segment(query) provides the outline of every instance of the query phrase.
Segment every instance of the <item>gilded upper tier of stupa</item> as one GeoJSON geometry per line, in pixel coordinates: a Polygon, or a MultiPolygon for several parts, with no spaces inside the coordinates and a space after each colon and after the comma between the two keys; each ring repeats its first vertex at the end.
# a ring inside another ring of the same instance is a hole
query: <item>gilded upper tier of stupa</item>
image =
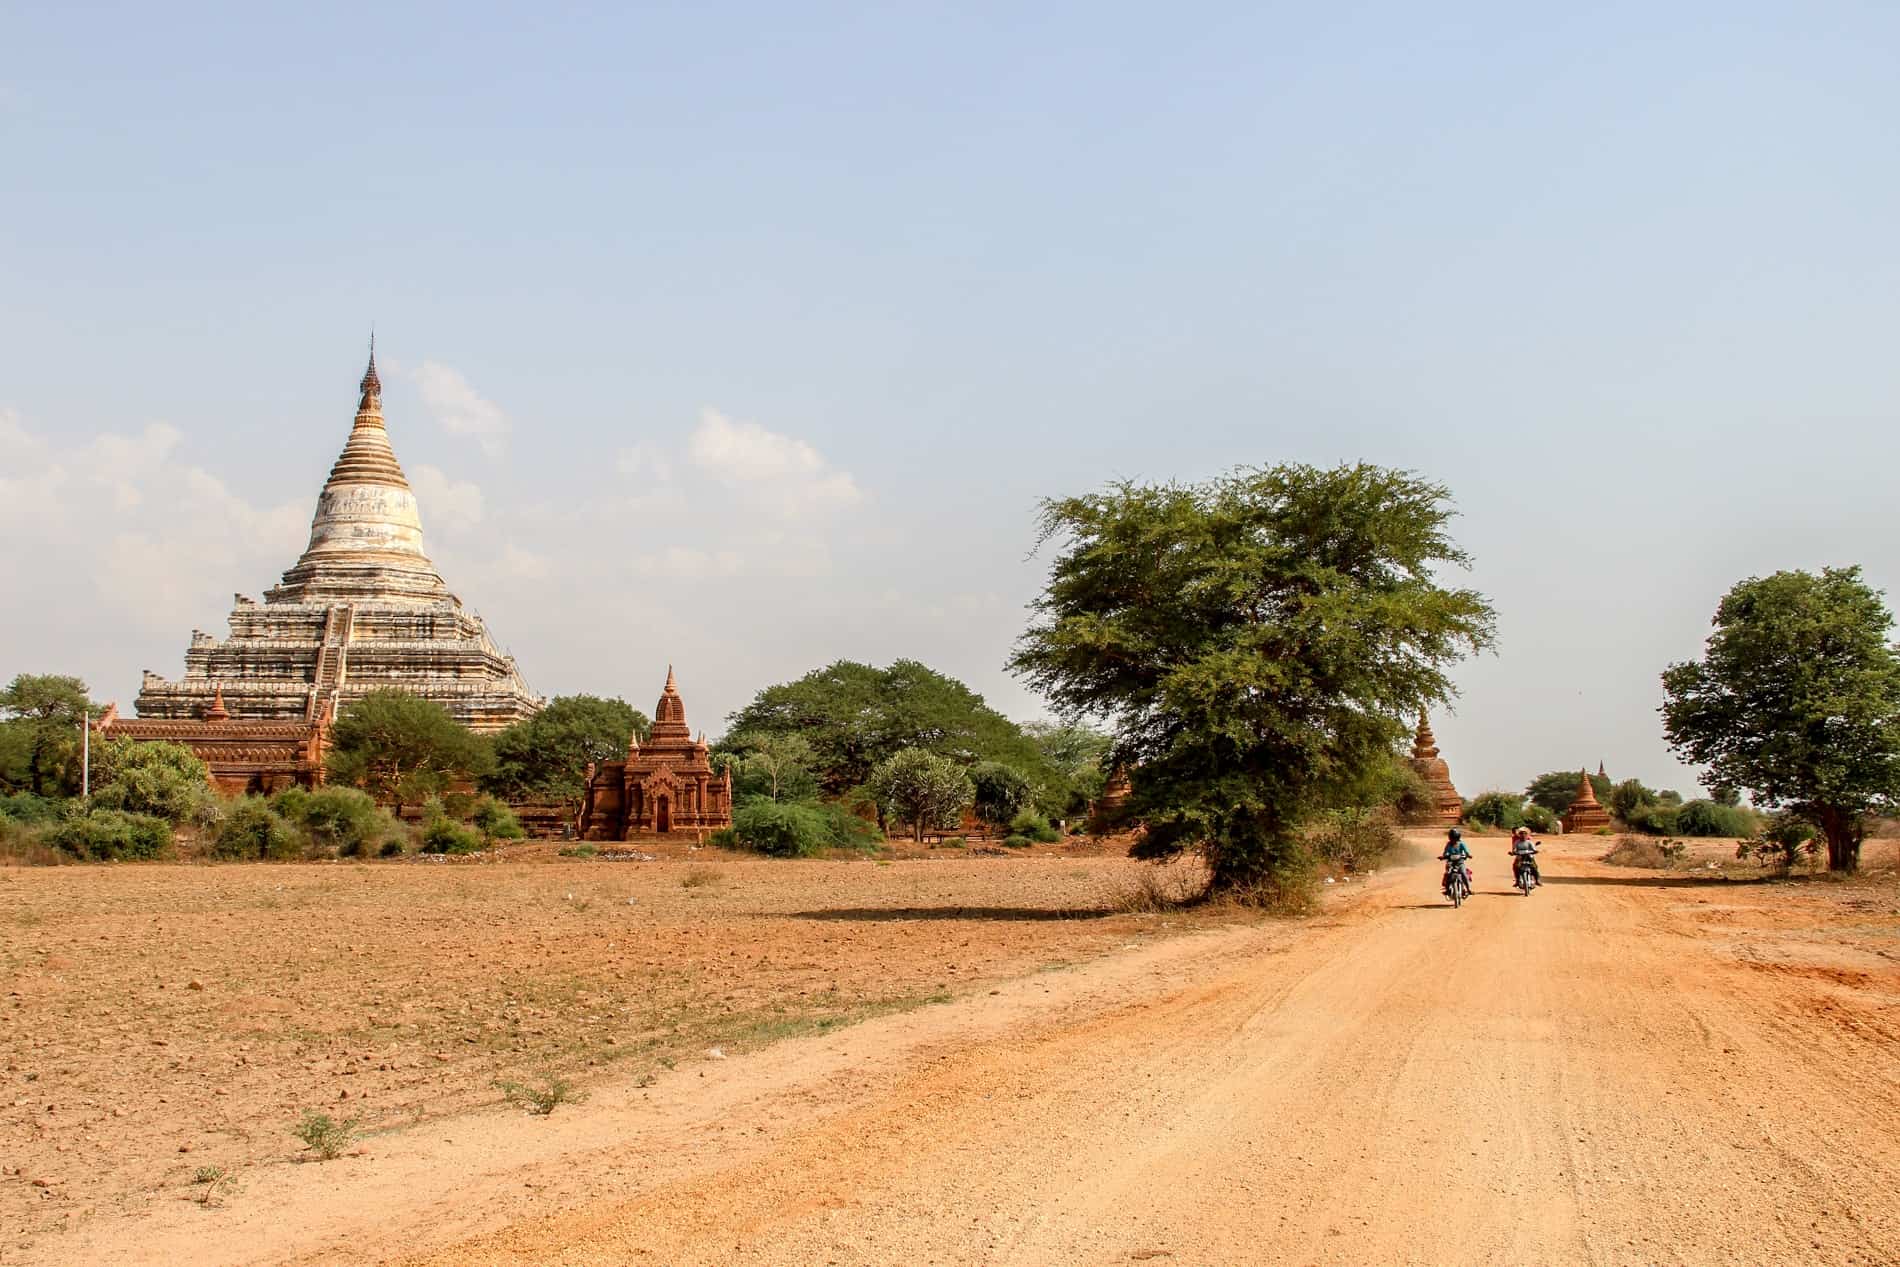
{"type": "Polygon", "coordinates": [[[525,684],[512,658],[499,649],[480,620],[449,590],[424,549],[419,506],[389,443],[372,346],[352,431],[319,496],[308,546],[261,603],[238,595],[225,640],[194,630],[182,680],[172,681],[147,671],[135,704],[140,718],[203,719],[218,699],[232,720],[315,720],[374,689],[399,688],[441,703],[460,721],[478,731],[495,731],[535,713],[544,703],[525,684]]]}

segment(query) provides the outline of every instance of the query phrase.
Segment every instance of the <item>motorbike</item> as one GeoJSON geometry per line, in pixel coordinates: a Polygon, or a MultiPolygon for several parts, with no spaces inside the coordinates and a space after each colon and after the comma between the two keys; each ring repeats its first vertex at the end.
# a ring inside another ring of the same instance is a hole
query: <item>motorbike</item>
{"type": "Polygon", "coordinates": [[[1471,889],[1470,873],[1468,867],[1461,863],[1450,867],[1447,879],[1446,888],[1455,908],[1461,907],[1464,900],[1470,895],[1471,889]]]}

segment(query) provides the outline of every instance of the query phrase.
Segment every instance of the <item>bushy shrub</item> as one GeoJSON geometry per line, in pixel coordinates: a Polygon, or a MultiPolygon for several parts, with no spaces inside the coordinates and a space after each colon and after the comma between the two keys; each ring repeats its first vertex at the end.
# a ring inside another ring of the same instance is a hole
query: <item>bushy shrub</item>
{"type": "Polygon", "coordinates": [[[1659,791],[1649,788],[1636,779],[1629,779],[1615,785],[1605,806],[1615,818],[1633,826],[1645,818],[1643,810],[1657,808],[1669,811],[1681,806],[1682,798],[1678,793],[1668,790],[1659,791]]]}
{"type": "Polygon", "coordinates": [[[484,796],[475,803],[470,818],[471,824],[490,839],[517,840],[524,838],[526,834],[518,819],[510,807],[493,796],[484,796]]]}
{"type": "Polygon", "coordinates": [[[1626,827],[1633,831],[1649,836],[1670,836],[1678,833],[1678,808],[1672,805],[1656,802],[1634,804],[1626,813],[1617,815],[1626,827]]]}
{"type": "Polygon", "coordinates": [[[1694,837],[1722,837],[1747,838],[1753,836],[1759,828],[1759,817],[1750,809],[1736,805],[1726,805],[1711,799],[1687,802],[1674,813],[1675,834],[1694,837]]]}
{"type": "Polygon", "coordinates": [[[1785,871],[1793,867],[1802,852],[1818,854],[1820,833],[1812,824],[1787,811],[1776,811],[1761,821],[1757,832],[1752,838],[1738,842],[1737,857],[1743,861],[1752,857],[1763,865],[1775,866],[1785,871]]]}
{"type": "Polygon", "coordinates": [[[1054,829],[1044,817],[1032,811],[1026,811],[1016,815],[1009,823],[1010,834],[1024,837],[1033,842],[1040,843],[1052,843],[1061,840],[1061,834],[1054,829]]]}
{"type": "Polygon", "coordinates": [[[1667,869],[1680,865],[1686,857],[1686,847],[1681,841],[1670,839],[1656,840],[1622,835],[1602,860],[1612,865],[1657,869],[1667,869]]]}
{"type": "Polygon", "coordinates": [[[450,855],[462,855],[480,852],[486,843],[479,832],[445,816],[436,816],[427,822],[421,834],[420,850],[426,853],[450,855]]]}
{"type": "MultiPolygon", "coordinates": [[[[1013,834],[1004,838],[1002,842],[1006,847],[1015,848],[1025,848],[1035,843],[1029,838],[1023,835],[1013,834]]],[[[960,839],[957,846],[961,847],[962,843],[960,839]]]]}
{"type": "Polygon", "coordinates": [[[813,806],[826,820],[829,845],[834,848],[861,851],[876,850],[882,843],[882,837],[873,822],[867,820],[840,804],[825,803],[813,806]]]}
{"type": "Polygon", "coordinates": [[[1522,812],[1523,825],[1537,832],[1556,832],[1560,825],[1560,817],[1543,805],[1534,803],[1525,806],[1522,812]]]}
{"type": "Polygon", "coordinates": [[[99,745],[94,760],[93,806],[159,817],[174,823],[189,822],[207,824],[216,819],[216,799],[208,780],[207,766],[188,748],[178,744],[115,739],[99,745]]]}
{"type": "Polygon", "coordinates": [[[1464,821],[1471,824],[1509,830],[1524,824],[1523,800],[1514,794],[1498,791],[1488,791],[1467,802],[1464,811],[1464,821]]]}
{"type": "Polygon", "coordinates": [[[74,857],[96,861],[139,860],[162,857],[170,852],[172,842],[171,825],[159,817],[107,809],[100,809],[66,818],[46,834],[45,840],[74,857]]]}
{"type": "Polygon", "coordinates": [[[405,851],[404,845],[401,839],[393,837],[385,840],[377,851],[377,856],[384,858],[401,857],[405,851]]]}
{"type": "Polygon", "coordinates": [[[65,803],[58,799],[21,792],[10,795],[0,795],[0,819],[23,824],[42,824],[54,822],[61,816],[65,803]]]}
{"type": "Polygon", "coordinates": [[[758,798],[741,806],[735,811],[731,830],[735,841],[742,847],[774,857],[810,857],[819,854],[832,844],[834,824],[820,807],[803,804],[787,804],[758,798]]]}
{"type": "Polygon", "coordinates": [[[1321,815],[1308,831],[1308,842],[1313,851],[1321,860],[1352,870],[1374,865],[1400,841],[1393,824],[1394,814],[1390,808],[1352,808],[1329,811],[1321,815]]]}
{"type": "Polygon", "coordinates": [[[372,842],[390,838],[394,824],[387,814],[378,809],[369,795],[359,790],[343,787],[325,787],[315,791],[298,788],[288,789],[274,797],[271,804],[283,818],[303,831],[312,845],[324,849],[334,849],[340,856],[353,856],[369,851],[372,842]]]}
{"type": "Polygon", "coordinates": [[[238,860],[283,860],[300,856],[303,846],[301,832],[262,798],[247,796],[229,805],[212,841],[212,853],[218,858],[238,860]]]}

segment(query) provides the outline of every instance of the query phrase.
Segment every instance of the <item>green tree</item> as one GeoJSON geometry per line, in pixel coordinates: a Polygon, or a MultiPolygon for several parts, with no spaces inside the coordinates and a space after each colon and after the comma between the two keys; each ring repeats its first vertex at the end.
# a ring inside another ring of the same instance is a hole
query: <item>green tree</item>
{"type": "Polygon", "coordinates": [[[542,711],[501,731],[493,740],[494,768],[481,779],[482,789],[511,802],[539,801],[577,806],[584,795],[586,766],[624,758],[636,733],[644,741],[652,727],[647,717],[620,699],[577,695],[554,698],[542,711]]]}
{"type": "Polygon", "coordinates": [[[371,691],[346,709],[335,724],[327,767],[330,781],[367,790],[378,802],[397,806],[438,796],[456,780],[486,775],[492,758],[490,746],[459,723],[440,704],[397,689],[371,691]]]}
{"type": "Polygon", "coordinates": [[[1053,783],[1036,788],[1038,802],[1048,813],[1060,817],[1085,815],[1094,801],[1100,796],[1107,777],[1107,761],[1113,745],[1113,737],[1094,727],[1074,723],[1033,722],[1023,725],[1022,731],[1041,753],[1046,767],[1055,776],[1053,783]]]}
{"type": "Polygon", "coordinates": [[[738,774],[745,779],[745,792],[774,801],[805,801],[813,798],[817,789],[811,770],[815,755],[811,745],[802,735],[767,731],[737,735],[729,741],[730,747],[740,755],[738,774]]]}
{"type": "Polygon", "coordinates": [[[1870,815],[1900,797],[1900,656],[1889,640],[1893,619],[1880,594],[1863,581],[1858,567],[1825,569],[1819,577],[1804,571],[1785,571],[1740,582],[1719,603],[1703,660],[1673,664],[1661,676],[1667,700],[1661,709],[1667,739],[1684,759],[1705,766],[1703,784],[1747,789],[1759,808],[1786,808],[1819,828],[1826,841],[1830,871],[1855,871],[1870,815]]]}
{"type": "Polygon", "coordinates": [[[1033,790],[1029,780],[1012,767],[999,762],[987,761],[978,763],[969,770],[968,776],[973,788],[973,808],[978,818],[995,828],[1005,827],[1032,802],[1033,790]]]}
{"type": "Polygon", "coordinates": [[[1447,490],[1406,474],[1361,464],[1330,469],[1292,465],[1240,470],[1202,486],[1115,484],[1103,492],[1044,503],[1040,542],[1062,542],[1033,624],[1010,663],[1067,715],[1109,719],[1117,738],[1116,758],[1139,770],[1130,809],[1148,827],[1137,852],[1153,858],[1198,848],[1208,860],[1216,888],[1273,891],[1305,884],[1308,867],[1299,829],[1341,786],[1363,778],[1369,766],[1387,761],[1410,731],[1408,720],[1451,695],[1447,667],[1493,640],[1493,611],[1477,592],[1439,586],[1434,572],[1469,560],[1445,533],[1447,490]]]}
{"type": "Polygon", "coordinates": [[[961,811],[972,803],[975,791],[967,774],[959,763],[920,748],[910,748],[896,754],[875,768],[868,783],[876,799],[894,819],[911,824],[915,841],[922,841],[925,830],[955,828],[961,811]]]}
{"type": "Polygon", "coordinates": [[[142,742],[121,738],[93,745],[93,801],[98,807],[160,817],[174,823],[205,819],[211,814],[215,795],[210,785],[207,767],[188,747],[165,742],[142,742]]]}
{"type": "Polygon", "coordinates": [[[843,660],[791,682],[766,688],[729,719],[734,734],[798,734],[813,748],[813,771],[825,793],[837,797],[866,782],[875,766],[904,749],[920,748],[968,765],[983,759],[1005,761],[1039,780],[1045,771],[1041,753],[1016,724],[993,709],[965,685],[913,660],[898,660],[885,669],[843,660]]]}
{"type": "Polygon", "coordinates": [[[72,796],[80,792],[82,739],[80,729],[85,716],[98,714],[101,708],[91,702],[84,681],[72,676],[19,674],[0,694],[0,751],[0,791],[27,791],[40,796],[72,796]]]}
{"type": "MultiPolygon", "coordinates": [[[[1560,816],[1566,811],[1577,795],[1581,776],[1577,769],[1551,771],[1537,777],[1525,789],[1526,800],[1560,816]]],[[[1606,775],[1593,774],[1588,776],[1597,799],[1601,805],[1609,807],[1613,784],[1606,775]]]]}

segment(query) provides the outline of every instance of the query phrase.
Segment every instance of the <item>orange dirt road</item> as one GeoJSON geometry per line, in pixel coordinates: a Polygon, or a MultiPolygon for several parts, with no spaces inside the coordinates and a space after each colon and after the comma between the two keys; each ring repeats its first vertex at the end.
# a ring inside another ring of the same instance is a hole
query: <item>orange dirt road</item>
{"type": "Polygon", "coordinates": [[[678,1072],[647,1092],[624,1087],[547,1120],[491,1114],[492,1130],[448,1132],[480,1145],[393,1139],[364,1158],[290,1169],[292,1188],[235,1202],[261,1210],[214,1233],[186,1209],[148,1224],[136,1250],[159,1257],[192,1234],[190,1261],[385,1261],[432,1267],[665,1264],[1005,1264],[1024,1267],[1112,1264],[1900,1264],[1900,991],[1893,884],[1867,885],[1853,901],[1802,896],[1790,886],[1702,883],[1602,867],[1596,840],[1547,850],[1547,885],[1528,899],[1509,891],[1496,842],[1479,842],[1477,895],[1456,912],[1436,896],[1436,863],[1384,873],[1313,922],[1228,928],[1126,950],[1073,971],[1038,974],[992,992],[678,1072]]]}

